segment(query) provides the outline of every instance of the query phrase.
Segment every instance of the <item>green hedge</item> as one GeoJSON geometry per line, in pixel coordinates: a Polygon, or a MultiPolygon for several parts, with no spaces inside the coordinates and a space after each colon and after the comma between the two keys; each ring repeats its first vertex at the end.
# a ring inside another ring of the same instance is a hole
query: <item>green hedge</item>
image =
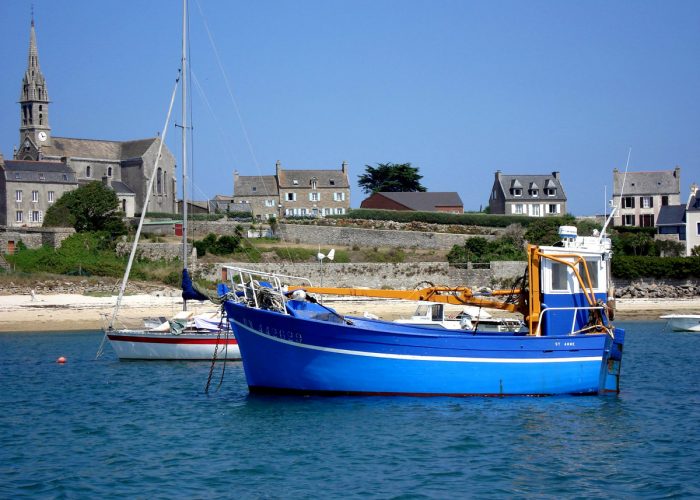
{"type": "MultiPolygon", "coordinates": [[[[490,227],[506,227],[514,223],[521,224],[524,228],[540,218],[517,215],[496,215],[480,213],[473,213],[455,214],[435,212],[400,211],[368,209],[351,209],[344,215],[330,217],[337,219],[352,219],[381,220],[401,222],[420,222],[442,224],[467,225],[490,227]]],[[[557,225],[571,224],[574,219],[570,216],[563,217],[548,217],[547,220],[556,221],[557,225]]]]}
{"type": "Polygon", "coordinates": [[[700,278],[700,257],[664,257],[642,256],[622,256],[618,255],[613,257],[612,264],[612,273],[614,277],[625,279],[650,278],[668,278],[675,279],[700,278]]]}

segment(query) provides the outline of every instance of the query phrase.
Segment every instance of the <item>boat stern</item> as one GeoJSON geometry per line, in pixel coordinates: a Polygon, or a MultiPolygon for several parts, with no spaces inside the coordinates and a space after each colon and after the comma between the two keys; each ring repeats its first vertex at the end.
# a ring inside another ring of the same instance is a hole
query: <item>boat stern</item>
{"type": "Polygon", "coordinates": [[[613,338],[608,356],[604,374],[603,387],[603,393],[612,394],[618,394],[620,390],[621,363],[625,336],[625,330],[616,327],[612,330],[613,338]]]}

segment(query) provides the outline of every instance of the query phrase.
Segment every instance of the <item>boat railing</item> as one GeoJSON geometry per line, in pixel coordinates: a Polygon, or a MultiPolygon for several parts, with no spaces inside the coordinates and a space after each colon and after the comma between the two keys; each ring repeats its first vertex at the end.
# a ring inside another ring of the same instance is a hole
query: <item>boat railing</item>
{"type": "Polygon", "coordinates": [[[285,305],[287,300],[286,289],[286,285],[296,282],[310,287],[312,284],[308,278],[243,268],[235,266],[226,266],[221,266],[227,270],[227,275],[232,285],[232,289],[237,290],[243,293],[243,299],[249,304],[253,304],[255,308],[260,308],[260,294],[263,293],[271,294],[281,301],[281,312],[287,314],[285,305]]]}
{"type": "Polygon", "coordinates": [[[563,335],[574,335],[588,332],[599,327],[603,329],[607,334],[612,335],[612,330],[601,322],[591,326],[587,326],[576,331],[576,320],[579,312],[586,311],[590,312],[595,310],[600,311],[601,316],[607,313],[607,307],[603,305],[596,305],[594,306],[579,306],[557,307],[547,307],[540,311],[537,328],[534,334],[536,336],[541,336],[541,328],[545,314],[550,312],[567,311],[573,311],[570,331],[563,335]]]}

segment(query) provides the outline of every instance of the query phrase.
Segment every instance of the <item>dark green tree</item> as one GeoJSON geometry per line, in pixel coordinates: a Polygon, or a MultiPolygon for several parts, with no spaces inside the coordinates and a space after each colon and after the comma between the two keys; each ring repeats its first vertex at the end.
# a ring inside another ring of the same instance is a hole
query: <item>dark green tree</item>
{"type": "Polygon", "coordinates": [[[420,184],[420,180],[423,176],[418,173],[418,167],[412,167],[410,163],[399,164],[389,163],[381,163],[374,167],[366,165],[366,172],[359,176],[358,183],[364,192],[368,194],[379,192],[424,192],[428,190],[420,184]]]}
{"type": "Polygon", "coordinates": [[[128,230],[122,220],[123,214],[119,209],[119,200],[113,190],[96,181],[85,185],[64,194],[46,212],[43,223],[43,227],[73,227],[77,232],[100,231],[105,231],[115,235],[125,234],[128,230]]]}

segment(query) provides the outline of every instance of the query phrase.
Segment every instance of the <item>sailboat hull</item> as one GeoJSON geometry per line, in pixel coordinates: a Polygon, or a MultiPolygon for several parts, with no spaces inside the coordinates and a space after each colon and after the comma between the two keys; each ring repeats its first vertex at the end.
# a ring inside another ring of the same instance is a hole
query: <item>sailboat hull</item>
{"type": "Polygon", "coordinates": [[[216,360],[240,360],[241,358],[237,340],[231,335],[219,335],[215,333],[205,333],[179,334],[129,330],[115,330],[106,334],[119,360],[212,360],[216,352],[216,360]]]}

